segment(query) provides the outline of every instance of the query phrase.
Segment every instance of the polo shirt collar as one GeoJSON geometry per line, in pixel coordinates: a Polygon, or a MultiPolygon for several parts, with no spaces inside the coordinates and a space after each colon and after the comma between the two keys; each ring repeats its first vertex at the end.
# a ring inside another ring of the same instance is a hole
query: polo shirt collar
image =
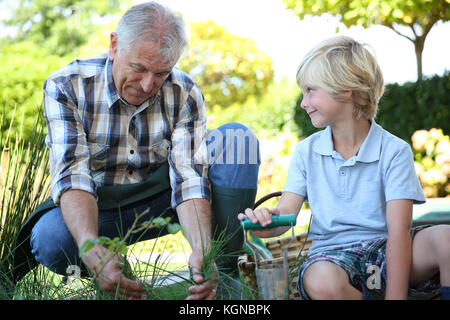
{"type": "MultiPolygon", "coordinates": [[[[380,153],[381,149],[382,137],[382,129],[372,118],[371,122],[371,126],[368,134],[358,152],[356,157],[356,161],[370,163],[379,160],[380,153]]],[[[335,152],[333,143],[332,138],[332,133],[331,126],[327,126],[321,133],[319,138],[316,142],[313,148],[314,151],[322,155],[328,156],[332,156],[335,152]]]]}
{"type": "Polygon", "coordinates": [[[331,156],[334,152],[334,148],[332,140],[332,133],[331,126],[327,126],[321,133],[321,134],[319,138],[315,144],[313,150],[318,153],[322,155],[331,156]]]}
{"type": "Polygon", "coordinates": [[[371,122],[371,126],[368,134],[359,151],[357,155],[356,161],[370,163],[379,160],[381,151],[382,139],[382,128],[372,118],[371,122]]]}

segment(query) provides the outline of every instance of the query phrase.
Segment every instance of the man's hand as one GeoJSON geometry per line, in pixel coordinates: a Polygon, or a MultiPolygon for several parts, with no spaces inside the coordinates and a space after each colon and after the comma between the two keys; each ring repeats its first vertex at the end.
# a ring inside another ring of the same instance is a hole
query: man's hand
{"type": "Polygon", "coordinates": [[[177,207],[177,211],[180,223],[185,232],[191,247],[193,251],[189,259],[189,266],[193,276],[192,277],[196,285],[191,286],[188,290],[193,294],[186,298],[189,300],[214,299],[218,281],[218,274],[217,269],[213,261],[211,261],[214,271],[209,274],[205,280],[204,276],[206,270],[202,270],[202,265],[204,257],[202,252],[206,252],[210,249],[211,243],[211,208],[208,200],[204,199],[191,199],[181,203],[177,207]]]}
{"type": "MultiPolygon", "coordinates": [[[[139,284],[125,277],[121,272],[118,256],[112,254],[107,248],[97,245],[83,254],[82,259],[85,264],[92,273],[96,276],[96,280],[101,289],[115,297],[118,294],[123,297],[131,299],[142,299],[145,295],[145,291],[139,284]]],[[[79,248],[83,245],[86,240],[96,239],[98,236],[98,209],[96,200],[90,193],[80,190],[67,190],[61,197],[61,210],[67,226],[79,248]]]]}
{"type": "Polygon", "coordinates": [[[107,248],[97,245],[83,255],[82,260],[93,274],[95,275],[97,282],[102,290],[114,297],[117,296],[132,300],[141,299],[145,298],[146,293],[142,286],[136,281],[131,280],[123,275],[120,266],[117,254],[111,253],[107,248]]]}
{"type": "Polygon", "coordinates": [[[197,284],[190,287],[188,289],[192,294],[187,297],[186,300],[213,300],[216,295],[218,280],[218,272],[215,264],[213,265],[214,271],[208,275],[208,279],[204,279],[202,268],[203,256],[202,252],[194,251],[191,255],[189,259],[189,266],[192,273],[192,278],[197,284]]]}

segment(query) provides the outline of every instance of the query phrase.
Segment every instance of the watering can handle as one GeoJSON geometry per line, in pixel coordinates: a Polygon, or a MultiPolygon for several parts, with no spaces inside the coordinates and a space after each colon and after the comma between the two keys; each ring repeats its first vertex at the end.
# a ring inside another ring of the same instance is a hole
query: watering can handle
{"type": "Polygon", "coordinates": [[[294,214],[290,214],[286,215],[271,215],[272,224],[263,227],[259,222],[254,224],[249,218],[246,218],[240,222],[242,228],[246,229],[247,230],[268,229],[277,227],[282,226],[288,226],[295,225],[297,216],[294,214]]]}

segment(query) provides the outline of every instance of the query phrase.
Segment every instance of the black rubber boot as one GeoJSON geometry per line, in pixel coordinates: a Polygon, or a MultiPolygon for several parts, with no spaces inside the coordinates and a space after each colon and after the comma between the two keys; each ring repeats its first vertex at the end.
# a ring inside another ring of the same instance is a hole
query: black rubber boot
{"type": "Polygon", "coordinates": [[[213,197],[212,207],[214,219],[213,235],[213,239],[217,241],[217,245],[223,245],[223,250],[216,260],[216,264],[219,270],[220,277],[217,295],[217,299],[242,299],[242,291],[237,262],[239,256],[243,254],[243,231],[237,218],[238,213],[244,212],[246,208],[253,208],[257,189],[238,189],[212,185],[212,199],[213,197]]]}

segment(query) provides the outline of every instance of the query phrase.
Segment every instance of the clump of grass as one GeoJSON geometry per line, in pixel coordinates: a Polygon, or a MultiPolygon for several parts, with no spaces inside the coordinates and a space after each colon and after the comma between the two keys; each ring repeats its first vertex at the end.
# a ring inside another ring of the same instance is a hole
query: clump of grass
{"type": "MultiPolygon", "coordinates": [[[[179,232],[180,228],[178,224],[172,224],[168,218],[164,218],[156,217],[149,221],[139,222],[142,216],[146,214],[147,210],[140,214],[136,213],[136,217],[134,222],[125,235],[112,239],[105,237],[100,237],[94,240],[88,240],[80,249],[80,256],[91,249],[94,245],[98,244],[106,246],[109,250],[111,255],[103,259],[96,268],[100,273],[102,269],[110,260],[114,255],[118,255],[123,274],[128,278],[134,280],[140,280],[143,287],[147,294],[147,299],[156,300],[171,300],[184,299],[190,294],[187,288],[195,284],[192,278],[192,274],[188,275],[180,269],[173,270],[169,266],[170,262],[170,258],[161,259],[161,254],[157,253],[157,257],[154,262],[129,263],[127,256],[129,249],[126,245],[127,239],[134,234],[140,234],[146,229],[151,228],[166,229],[172,234],[179,232]]],[[[220,276],[215,266],[214,262],[219,256],[223,255],[223,248],[226,244],[227,239],[223,232],[213,239],[209,246],[205,246],[202,268],[203,281],[218,280],[220,276]]],[[[101,291],[96,284],[96,275],[90,275],[90,281],[83,284],[83,288],[76,293],[68,296],[67,299],[89,299],[89,295],[98,299],[98,295],[93,295],[93,292],[101,291]]],[[[113,297],[107,295],[109,299],[119,299],[124,298],[117,295],[113,297]]],[[[154,249],[158,243],[154,242],[154,249]]]]}
{"type": "MultiPolygon", "coordinates": [[[[81,299],[97,300],[120,299],[120,296],[111,296],[101,290],[96,283],[94,274],[89,278],[69,277],[69,283],[66,277],[53,273],[43,266],[38,266],[17,283],[13,282],[14,249],[20,229],[29,216],[50,194],[50,183],[48,150],[45,144],[45,123],[40,109],[32,135],[26,140],[20,135],[11,139],[9,130],[4,134],[0,134],[0,242],[0,299],[29,300],[48,300],[81,299]]],[[[174,270],[170,265],[170,259],[157,258],[154,263],[149,261],[133,264],[129,263],[126,256],[129,251],[125,246],[127,236],[115,239],[98,239],[98,243],[111,246],[113,252],[120,255],[124,272],[131,278],[141,280],[147,290],[149,299],[185,299],[189,294],[187,288],[194,284],[192,277],[183,273],[180,267],[174,270]],[[166,285],[170,277],[173,285],[166,285]]],[[[205,281],[227,276],[218,273],[214,261],[223,254],[223,249],[229,238],[221,234],[212,241],[211,246],[205,247],[202,270],[205,281]]],[[[134,232],[157,225],[170,228],[174,234],[178,231],[177,227],[162,219],[157,219],[150,223],[138,225],[136,218],[136,225],[128,231],[134,232]]],[[[167,248],[160,245],[156,239],[151,250],[151,254],[161,250],[165,252],[167,248]]],[[[0,114],[0,122],[3,127],[3,118],[0,114]]],[[[14,118],[9,125],[10,129],[14,118]]]]}
{"type": "MultiPolygon", "coordinates": [[[[0,138],[1,144],[0,167],[0,286],[12,281],[12,276],[14,245],[21,227],[29,215],[34,211],[38,204],[45,200],[49,195],[50,184],[49,171],[48,151],[45,145],[44,123],[43,118],[39,116],[33,129],[31,136],[26,140],[20,135],[12,139],[10,133],[14,116],[5,135],[2,131],[0,138]]],[[[3,115],[0,115],[0,122],[3,128],[3,115]]]]}

